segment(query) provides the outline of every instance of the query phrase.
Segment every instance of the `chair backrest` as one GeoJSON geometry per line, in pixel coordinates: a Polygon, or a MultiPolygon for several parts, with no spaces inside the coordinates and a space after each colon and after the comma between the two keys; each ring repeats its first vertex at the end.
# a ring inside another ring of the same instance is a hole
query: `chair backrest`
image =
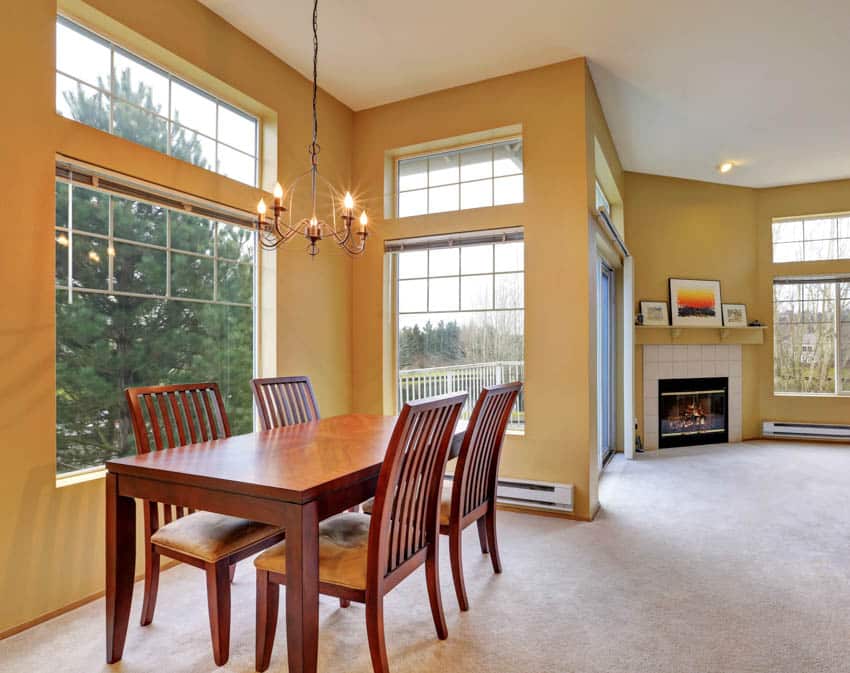
{"type": "Polygon", "coordinates": [[[389,443],[378,481],[370,530],[368,570],[371,581],[381,581],[403,566],[409,560],[429,545],[438,535],[439,502],[443,475],[453,432],[468,393],[462,392],[406,403],[399,416],[389,443]]]}
{"type": "Polygon", "coordinates": [[[452,518],[465,516],[485,503],[495,501],[500,455],[507,426],[514,403],[522,387],[521,381],[502,385],[485,386],[478,398],[474,408],[458,454],[458,463],[455,471],[452,498],[452,518]]]}
{"type": "Polygon", "coordinates": [[[251,381],[253,393],[259,409],[261,422],[265,430],[278,427],[318,420],[320,416],[312,385],[308,376],[290,376],[290,377],[256,378],[251,381]]]}
{"type": "MultiPolygon", "coordinates": [[[[128,404],[138,454],[186,445],[197,442],[229,437],[232,433],[217,383],[199,383],[127,388],[125,394],[128,404]]],[[[162,520],[167,523],[193,511],[170,503],[145,502],[145,533],[148,538],[158,528],[161,504],[162,520]]]]}

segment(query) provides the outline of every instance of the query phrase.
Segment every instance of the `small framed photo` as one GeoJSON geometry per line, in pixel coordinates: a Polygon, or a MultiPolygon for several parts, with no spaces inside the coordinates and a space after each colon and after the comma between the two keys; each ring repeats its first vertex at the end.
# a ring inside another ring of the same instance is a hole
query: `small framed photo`
{"type": "Polygon", "coordinates": [[[668,307],[667,301],[640,301],[640,311],[643,317],[643,326],[669,326],[668,307]]]}
{"type": "Polygon", "coordinates": [[[747,321],[746,306],[743,304],[728,304],[724,303],[722,306],[723,326],[728,327],[747,327],[748,323],[747,321]]]}

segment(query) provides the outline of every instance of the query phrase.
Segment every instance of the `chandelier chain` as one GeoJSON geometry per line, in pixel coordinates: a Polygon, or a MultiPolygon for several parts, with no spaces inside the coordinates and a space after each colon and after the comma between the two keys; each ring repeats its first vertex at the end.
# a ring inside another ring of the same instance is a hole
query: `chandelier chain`
{"type": "Polygon", "coordinates": [[[314,153],[317,149],[318,131],[317,96],[318,49],[318,0],[314,0],[313,17],[313,84],[312,101],[313,123],[312,150],[314,153]]]}

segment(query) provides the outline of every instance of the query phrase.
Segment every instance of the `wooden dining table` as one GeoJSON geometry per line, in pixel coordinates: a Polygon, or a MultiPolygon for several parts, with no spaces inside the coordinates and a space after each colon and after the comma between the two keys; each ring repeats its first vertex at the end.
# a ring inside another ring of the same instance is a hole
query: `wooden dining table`
{"type": "MultiPolygon", "coordinates": [[[[323,519],[356,506],[374,495],[382,462],[397,417],[390,416],[351,414],[107,461],[106,486],[106,662],[115,663],[122,658],[130,614],[136,562],[136,498],[240,517],[280,527],[286,530],[286,635],[290,673],[314,673],[317,667],[319,599],[318,556],[318,524],[323,519]]],[[[456,457],[464,430],[458,427],[450,453],[456,457]]]]}

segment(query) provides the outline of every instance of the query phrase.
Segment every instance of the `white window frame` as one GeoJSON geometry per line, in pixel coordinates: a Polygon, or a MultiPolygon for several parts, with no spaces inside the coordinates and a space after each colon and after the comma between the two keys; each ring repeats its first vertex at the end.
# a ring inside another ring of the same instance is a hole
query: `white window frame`
{"type": "Polygon", "coordinates": [[[780,264],[827,261],[833,261],[850,259],[850,236],[841,236],[839,219],[850,220],[850,212],[839,212],[837,213],[773,218],[771,222],[771,261],[775,264],[780,264]],[[788,222],[801,222],[803,230],[803,238],[795,241],[774,241],[774,225],[788,222]],[[806,238],[806,222],[829,219],[835,220],[835,235],[827,238],[806,238]],[[806,259],[806,244],[814,242],[832,242],[834,251],[834,256],[806,259]],[[803,252],[802,259],[796,260],[776,261],[776,254],[777,246],[788,245],[801,244],[803,252]],[[842,241],[847,251],[846,255],[841,254],[842,241]]]}
{"type": "MultiPolygon", "coordinates": [[[[165,155],[171,156],[172,148],[172,135],[175,125],[214,143],[215,149],[215,167],[205,169],[221,175],[221,162],[218,149],[222,146],[252,160],[254,166],[253,181],[250,186],[257,187],[259,180],[259,139],[261,131],[261,120],[256,116],[192,84],[144,58],[98,34],[74,20],[59,14],[56,21],[56,25],[62,24],[67,28],[77,32],[86,38],[101,44],[110,50],[110,85],[108,90],[82,80],[69,73],[60,70],[57,63],[55,69],[56,73],[75,82],[86,89],[102,94],[109,102],[110,116],[108,134],[117,136],[114,132],[113,110],[115,102],[138,109],[151,116],[159,119],[167,124],[168,132],[165,155]],[[138,106],[114,94],[115,68],[114,62],[116,53],[136,62],[156,72],[168,80],[169,93],[167,115],[162,115],[138,106]],[[177,124],[171,117],[171,92],[174,83],[187,88],[216,104],[216,132],[214,137],[183,124],[177,124]],[[254,123],[255,129],[253,155],[218,139],[218,117],[220,106],[254,123]]],[[[158,152],[156,148],[148,148],[158,152]]]]}
{"type": "Polygon", "coordinates": [[[400,219],[467,210],[473,210],[480,207],[463,208],[461,199],[462,185],[489,181],[491,186],[491,202],[489,206],[479,206],[483,208],[500,207],[504,205],[515,205],[523,203],[525,199],[524,186],[524,170],[525,166],[524,151],[524,141],[521,135],[494,141],[454,146],[438,151],[423,152],[397,157],[394,164],[393,184],[395,196],[395,216],[400,219]],[[518,143],[522,146],[522,169],[518,172],[497,176],[491,171],[490,177],[468,180],[462,180],[460,173],[460,156],[466,152],[479,151],[483,149],[491,149],[491,168],[493,164],[492,153],[495,147],[518,143]],[[406,162],[417,160],[437,158],[457,153],[458,159],[458,181],[454,182],[431,186],[429,182],[429,173],[426,169],[426,186],[409,190],[400,190],[400,165],[406,162]],[[523,200],[514,203],[504,204],[495,204],[495,184],[497,179],[520,176],[523,180],[523,200]],[[430,190],[434,187],[454,186],[458,186],[458,199],[457,208],[433,212],[430,209],[430,190]],[[426,212],[414,215],[400,215],[401,194],[424,190],[429,200],[426,208],[426,212]]]}
{"type": "MultiPolygon", "coordinates": [[[[68,191],[68,203],[67,226],[59,226],[54,222],[54,239],[63,233],[68,239],[67,252],[68,277],[65,286],[55,282],[54,291],[67,291],[68,303],[73,303],[74,294],[91,294],[116,295],[146,299],[212,304],[252,308],[252,378],[258,375],[259,326],[259,270],[260,251],[256,232],[252,231],[253,256],[251,263],[218,255],[219,225],[238,226],[233,222],[218,220],[207,213],[195,215],[215,222],[212,255],[183,250],[171,247],[171,213],[177,209],[157,199],[114,193],[95,185],[77,184],[72,180],[57,176],[54,182],[67,184],[68,191]],[[104,242],[109,250],[114,250],[114,243],[127,244],[166,252],[166,294],[148,294],[113,289],[114,255],[108,252],[107,289],[73,287],[73,243],[75,235],[95,238],[104,242]],[[73,221],[73,191],[75,187],[99,192],[105,197],[116,197],[131,201],[138,201],[161,207],[166,211],[166,246],[115,237],[113,230],[113,207],[110,202],[108,217],[109,229],[108,234],[100,234],[87,231],[74,232],[73,221]],[[171,261],[173,253],[212,260],[213,266],[213,299],[173,296],[171,292],[171,261]],[[252,295],[250,303],[226,301],[218,299],[218,261],[233,264],[250,265],[252,269],[252,295]]],[[[92,478],[98,478],[104,474],[104,465],[97,465],[77,470],[56,473],[57,486],[69,485],[92,478]]],[[[219,205],[187,196],[187,210],[205,205],[213,212],[219,205]]],[[[143,184],[127,183],[131,190],[143,184]]],[[[253,421],[256,431],[258,418],[254,412],[253,421]]],[[[178,194],[169,190],[169,197],[178,194]]]]}
{"type": "MultiPolygon", "coordinates": [[[[386,254],[390,255],[390,272],[387,278],[392,285],[389,289],[388,296],[392,297],[392,367],[393,397],[396,414],[403,404],[399,376],[399,330],[400,315],[432,314],[430,310],[414,312],[401,312],[399,308],[399,281],[430,279],[430,262],[426,268],[426,276],[420,277],[400,278],[398,253],[407,250],[419,249],[430,250],[435,249],[460,248],[487,243],[493,245],[493,253],[495,257],[495,245],[504,242],[525,242],[521,229],[511,230],[513,237],[506,240],[493,240],[493,231],[475,232],[446,236],[437,236],[408,239],[410,245],[393,241],[385,243],[386,254]]],[[[460,260],[457,277],[459,286],[458,293],[459,302],[457,311],[434,311],[433,313],[490,313],[523,311],[523,343],[525,339],[525,294],[526,268],[523,262],[523,300],[521,308],[495,308],[495,284],[497,276],[520,273],[516,271],[495,271],[495,260],[492,272],[463,275],[460,260]],[[493,276],[493,309],[461,309],[461,294],[460,285],[464,277],[493,276]]],[[[523,436],[526,432],[525,408],[522,409],[524,415],[521,428],[509,421],[507,433],[512,435],[523,436]]],[[[472,401],[468,400],[463,410],[464,418],[468,418],[472,408],[472,401]]],[[[525,353],[523,353],[522,368],[522,381],[525,382],[525,353]]],[[[456,276],[437,275],[432,277],[442,279],[456,276]]]]}
{"type": "Polygon", "coordinates": [[[595,206],[597,211],[602,210],[610,217],[611,215],[611,204],[598,180],[595,183],[595,206]]]}
{"type": "Polygon", "coordinates": [[[810,277],[784,278],[775,278],[772,284],[772,300],[774,335],[772,386],[774,395],[782,397],[850,397],[850,390],[841,390],[841,348],[842,344],[841,329],[841,306],[840,285],[844,283],[850,285],[850,276],[831,276],[826,278],[810,277]],[[833,319],[833,363],[834,371],[833,392],[825,392],[776,391],[776,385],[775,370],[777,354],[776,343],[778,322],[776,318],[776,308],[775,289],[776,285],[791,284],[803,285],[808,283],[817,284],[831,284],[833,288],[833,300],[834,304],[833,319]]]}

